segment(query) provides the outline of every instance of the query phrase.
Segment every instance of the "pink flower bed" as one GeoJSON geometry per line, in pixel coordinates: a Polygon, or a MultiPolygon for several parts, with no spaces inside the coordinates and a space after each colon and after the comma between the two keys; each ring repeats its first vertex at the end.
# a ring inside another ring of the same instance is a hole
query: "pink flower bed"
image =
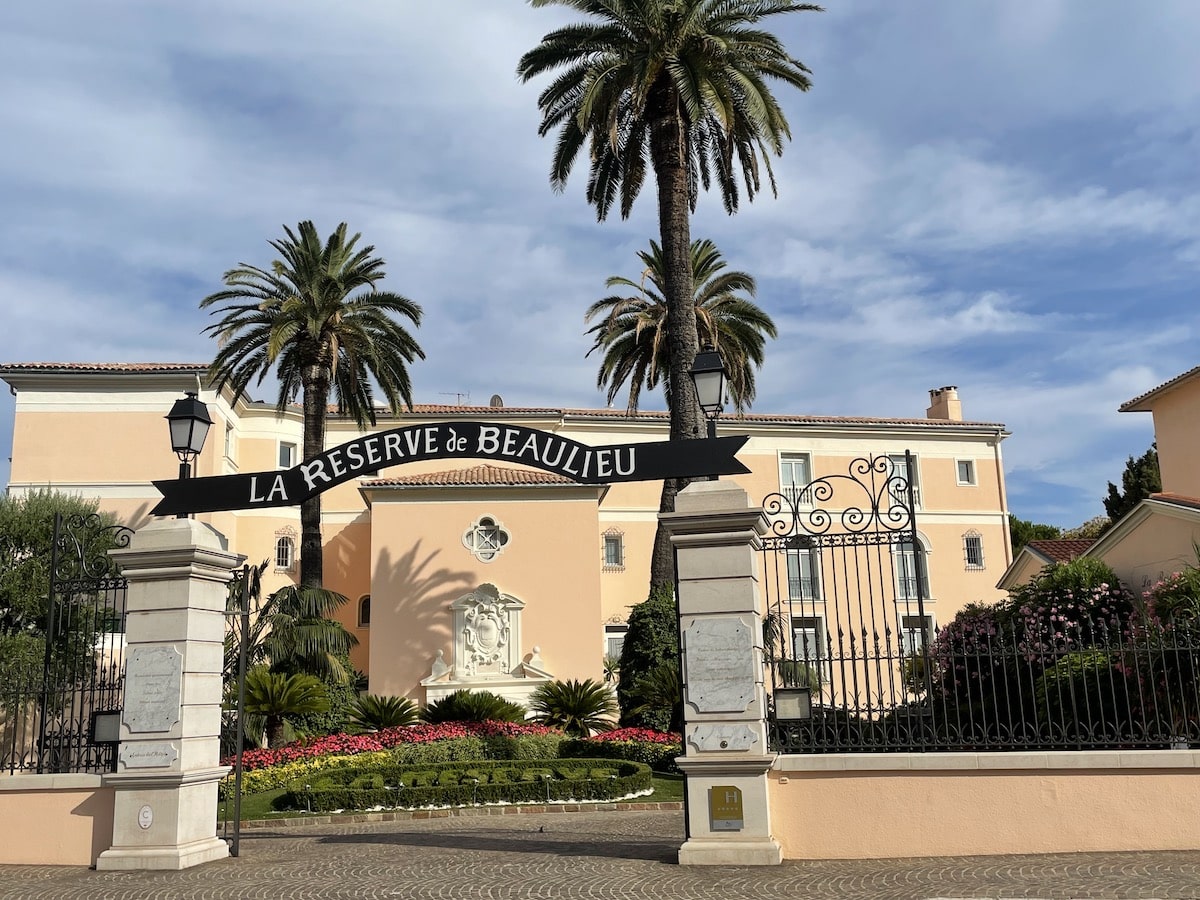
{"type": "MultiPolygon", "coordinates": [[[[297,741],[279,748],[248,750],[243,753],[243,769],[248,771],[325,755],[350,755],[389,749],[405,743],[427,743],[442,740],[472,736],[480,737],[542,735],[554,733],[554,729],[539,725],[489,721],[484,723],[446,723],[434,725],[397,726],[369,734],[353,735],[345,733],[297,741]]],[[[232,765],[235,758],[229,757],[221,762],[226,765],[232,765]]],[[[629,731],[643,731],[639,729],[625,729],[629,731]]]]}
{"type": "Polygon", "coordinates": [[[633,741],[657,744],[679,744],[681,739],[678,734],[666,733],[644,728],[621,728],[591,736],[588,740],[605,742],[616,741],[633,741]]]}

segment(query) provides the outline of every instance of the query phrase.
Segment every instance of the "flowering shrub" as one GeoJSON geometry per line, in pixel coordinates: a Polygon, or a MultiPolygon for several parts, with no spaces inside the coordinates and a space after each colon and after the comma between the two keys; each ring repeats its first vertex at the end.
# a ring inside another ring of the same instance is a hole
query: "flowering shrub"
{"type": "Polygon", "coordinates": [[[630,727],[607,732],[585,739],[566,740],[560,746],[560,755],[564,757],[600,757],[648,763],[656,772],[679,772],[674,759],[683,753],[680,735],[643,728],[630,727]]]}
{"type": "Polygon", "coordinates": [[[591,737],[588,741],[595,742],[632,741],[659,744],[680,744],[680,735],[646,728],[629,727],[612,730],[591,737]]]}
{"type": "Polygon", "coordinates": [[[947,624],[940,629],[930,651],[933,681],[946,693],[952,694],[963,687],[974,689],[990,683],[996,674],[1000,662],[989,652],[994,648],[1002,627],[1002,611],[1000,607],[969,603],[947,624]]]}
{"type": "Polygon", "coordinates": [[[1168,723],[1172,734],[1200,740],[1200,703],[1197,699],[1197,690],[1200,685],[1200,570],[1189,567],[1161,579],[1144,592],[1130,631],[1130,642],[1135,648],[1125,666],[1126,670],[1132,670],[1142,688],[1139,693],[1168,723]]]}
{"type": "MultiPolygon", "coordinates": [[[[467,723],[455,722],[433,725],[399,726],[361,735],[338,734],[294,742],[279,748],[252,750],[243,752],[243,767],[246,772],[301,760],[332,755],[351,755],[392,749],[407,744],[422,744],[470,737],[483,739],[557,735],[561,733],[540,725],[490,721],[481,723],[467,723]]],[[[233,765],[233,758],[226,758],[222,764],[233,765]]]]}
{"type": "Polygon", "coordinates": [[[1118,581],[1110,568],[1095,558],[1078,558],[1067,563],[1048,567],[1029,583],[1014,590],[1007,604],[1014,615],[1014,627],[1018,649],[1028,663],[1046,666],[1068,653],[1095,646],[1106,646],[1117,639],[1132,617],[1134,608],[1133,597],[1118,581]]]}

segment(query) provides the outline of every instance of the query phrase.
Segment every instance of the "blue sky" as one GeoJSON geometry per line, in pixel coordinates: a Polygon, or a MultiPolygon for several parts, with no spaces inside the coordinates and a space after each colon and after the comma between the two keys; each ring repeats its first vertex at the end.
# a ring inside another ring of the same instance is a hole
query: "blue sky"
{"type": "MultiPolygon", "coordinates": [[[[463,393],[479,404],[499,392],[510,405],[602,406],[581,315],[612,273],[638,277],[636,253],[657,232],[652,193],[643,194],[631,219],[597,224],[585,201],[582,169],[561,196],[547,184],[551,142],[536,137],[538,84],[520,85],[513,72],[520,55],[571,14],[511,0],[324,3],[302,0],[6,4],[0,15],[0,116],[6,138],[0,144],[0,303],[5,339],[2,361],[204,361],[214,353],[198,303],[238,261],[265,264],[282,226],[312,217],[324,233],[345,219],[389,260],[387,287],[409,295],[427,311],[418,336],[429,358],[412,369],[417,402],[446,402],[463,393]]],[[[968,419],[1005,422],[1013,435],[1004,445],[1012,510],[1022,517],[1070,526],[1100,513],[1104,485],[1154,438],[1148,414],[1117,414],[1118,404],[1197,364],[1195,290],[1200,262],[1200,6],[1192,0],[1158,0],[1135,9],[1117,0],[834,1],[825,13],[788,16],[775,25],[791,51],[814,70],[812,92],[780,92],[795,138],[775,165],[780,189],[727,218],[717,196],[702,197],[692,234],[715,239],[731,264],[759,278],[759,300],[781,327],[760,377],[757,412],[922,416],[931,387],[958,384],[968,419]]],[[[11,447],[12,397],[0,396],[0,448],[11,447]]]]}

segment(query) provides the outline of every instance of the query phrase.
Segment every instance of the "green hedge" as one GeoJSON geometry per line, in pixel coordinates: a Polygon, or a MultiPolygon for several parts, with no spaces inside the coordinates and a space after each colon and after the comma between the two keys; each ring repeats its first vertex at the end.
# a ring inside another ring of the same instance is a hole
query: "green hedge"
{"type": "MultiPolygon", "coordinates": [[[[390,750],[350,755],[342,754],[301,760],[247,772],[243,776],[243,796],[283,787],[310,774],[344,766],[348,764],[373,771],[385,771],[397,765],[418,765],[489,760],[539,760],[557,757],[560,743],[565,739],[560,734],[510,736],[468,736],[422,743],[404,743],[390,750]]],[[[222,799],[232,795],[232,776],[221,782],[220,795],[222,799]]],[[[591,753],[582,755],[595,756],[604,754],[591,753]]]]}
{"type": "Polygon", "coordinates": [[[276,809],[296,809],[322,812],[393,807],[413,808],[498,803],[541,803],[557,801],[610,800],[652,789],[650,767],[641,763],[598,759],[544,760],[377,766],[363,767],[352,763],[340,769],[331,768],[314,774],[310,780],[295,781],[275,802],[276,809]]]}
{"type": "Polygon", "coordinates": [[[559,756],[565,758],[601,758],[646,763],[653,771],[670,774],[679,774],[680,771],[674,759],[682,754],[681,744],[661,744],[648,741],[605,741],[578,739],[564,739],[559,746],[559,756]]]}

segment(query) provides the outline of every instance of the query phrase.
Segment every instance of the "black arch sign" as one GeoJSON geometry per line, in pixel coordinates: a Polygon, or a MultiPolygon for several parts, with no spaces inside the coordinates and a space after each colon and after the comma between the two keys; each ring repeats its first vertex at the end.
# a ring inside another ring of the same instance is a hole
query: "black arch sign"
{"type": "Polygon", "coordinates": [[[245,509],[292,506],[350,479],[406,462],[445,459],[488,459],[525,465],[554,473],[583,484],[597,484],[749,473],[749,469],[734,457],[748,439],[745,435],[708,439],[619,444],[592,447],[553,433],[519,426],[476,422],[453,422],[408,426],[357,438],[287,470],[152,482],[164,497],[151,512],[157,516],[245,509]]]}

